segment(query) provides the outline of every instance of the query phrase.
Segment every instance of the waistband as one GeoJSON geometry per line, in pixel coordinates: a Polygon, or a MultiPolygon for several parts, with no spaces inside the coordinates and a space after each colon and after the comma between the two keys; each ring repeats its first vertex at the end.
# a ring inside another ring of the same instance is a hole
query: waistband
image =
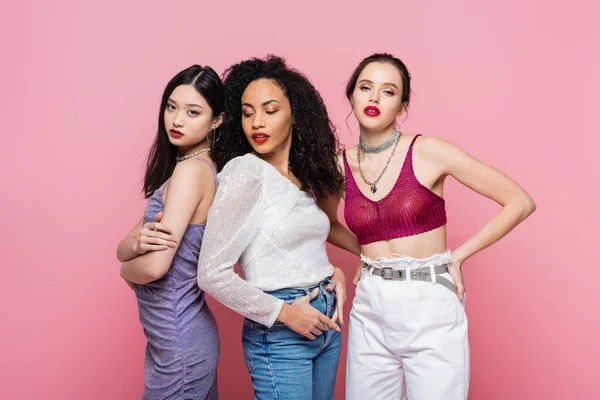
{"type": "Polygon", "coordinates": [[[444,253],[436,254],[426,258],[415,258],[407,256],[393,255],[390,257],[378,257],[375,261],[361,254],[361,261],[362,261],[369,266],[376,268],[407,269],[416,269],[448,264],[452,264],[452,258],[451,251],[449,249],[444,253]]]}
{"type": "Polygon", "coordinates": [[[263,292],[278,298],[293,296],[301,296],[310,294],[314,289],[319,288],[322,290],[326,290],[326,288],[331,282],[329,277],[323,280],[317,284],[309,287],[301,288],[287,288],[270,291],[265,291],[263,292]]]}

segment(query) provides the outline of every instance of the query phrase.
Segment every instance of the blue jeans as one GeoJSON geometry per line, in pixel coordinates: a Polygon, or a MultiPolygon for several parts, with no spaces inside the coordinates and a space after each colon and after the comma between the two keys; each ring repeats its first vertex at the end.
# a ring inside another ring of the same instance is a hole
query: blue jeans
{"type": "MultiPolygon", "coordinates": [[[[276,399],[295,400],[329,400],[334,398],[335,381],[341,346],[341,334],[332,329],[325,332],[313,341],[295,332],[279,321],[270,328],[245,318],[242,335],[242,339],[246,364],[252,380],[256,400],[276,399]]],[[[290,304],[319,287],[320,292],[310,305],[331,318],[336,308],[335,293],[325,290],[329,280],[324,280],[317,287],[302,289],[283,289],[270,292],[266,292],[290,304]]]]}

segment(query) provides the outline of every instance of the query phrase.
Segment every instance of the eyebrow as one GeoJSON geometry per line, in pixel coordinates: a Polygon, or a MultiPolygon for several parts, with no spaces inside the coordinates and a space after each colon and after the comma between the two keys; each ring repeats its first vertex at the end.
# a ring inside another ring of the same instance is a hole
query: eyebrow
{"type": "MultiPolygon", "coordinates": [[[[196,104],[190,103],[192,104],[185,104],[188,106],[193,107],[204,108],[201,106],[196,104]]],[[[167,100],[173,103],[177,104],[177,102],[170,98],[167,100]]]]}
{"type": "MultiPolygon", "coordinates": [[[[389,82],[386,82],[382,85],[387,85],[392,86],[398,90],[399,90],[397,86],[393,83],[389,82]]],[[[358,82],[361,83],[363,82],[373,84],[373,82],[369,80],[365,79],[362,79],[362,80],[358,82]]]]}
{"type": "MultiPolygon", "coordinates": [[[[261,104],[263,107],[275,102],[276,103],[280,103],[280,102],[274,99],[272,99],[267,101],[266,101],[261,104]]],[[[247,103],[243,103],[242,106],[244,106],[253,108],[255,107],[251,104],[247,103]]]]}

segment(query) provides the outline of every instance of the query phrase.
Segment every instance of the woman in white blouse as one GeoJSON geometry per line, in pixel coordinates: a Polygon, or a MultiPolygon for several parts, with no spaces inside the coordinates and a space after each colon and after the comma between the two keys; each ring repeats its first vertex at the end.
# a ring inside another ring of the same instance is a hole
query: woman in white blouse
{"type": "Polygon", "coordinates": [[[208,219],[198,266],[198,285],[221,303],[246,317],[243,330],[243,344],[246,363],[252,379],[256,399],[333,399],[341,336],[336,320],[342,321],[342,306],[345,299],[345,279],[343,272],[329,263],[325,245],[330,226],[328,217],[315,202],[340,191],[344,180],[336,164],[337,138],[320,94],[303,75],[287,66],[281,58],[270,56],[265,59],[251,59],[232,66],[225,73],[225,118],[221,137],[214,139],[212,154],[219,170],[219,185],[208,219]],[[245,280],[232,270],[238,260],[245,280]]]}

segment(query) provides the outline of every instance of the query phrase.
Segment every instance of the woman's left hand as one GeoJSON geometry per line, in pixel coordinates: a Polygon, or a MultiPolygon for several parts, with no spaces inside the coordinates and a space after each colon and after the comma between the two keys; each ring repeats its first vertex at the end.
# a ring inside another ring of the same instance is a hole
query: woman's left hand
{"type": "Polygon", "coordinates": [[[327,287],[328,292],[335,291],[336,295],[336,311],[332,317],[332,321],[336,323],[339,317],[340,325],[344,325],[344,316],[343,312],[344,304],[346,300],[346,278],[344,273],[339,267],[334,267],[334,272],[330,279],[332,282],[327,287]]]}
{"type": "Polygon", "coordinates": [[[463,281],[461,268],[462,266],[462,261],[455,259],[453,259],[452,263],[448,270],[448,271],[452,278],[457,288],[457,293],[460,300],[462,301],[464,298],[465,289],[463,281]]]}

